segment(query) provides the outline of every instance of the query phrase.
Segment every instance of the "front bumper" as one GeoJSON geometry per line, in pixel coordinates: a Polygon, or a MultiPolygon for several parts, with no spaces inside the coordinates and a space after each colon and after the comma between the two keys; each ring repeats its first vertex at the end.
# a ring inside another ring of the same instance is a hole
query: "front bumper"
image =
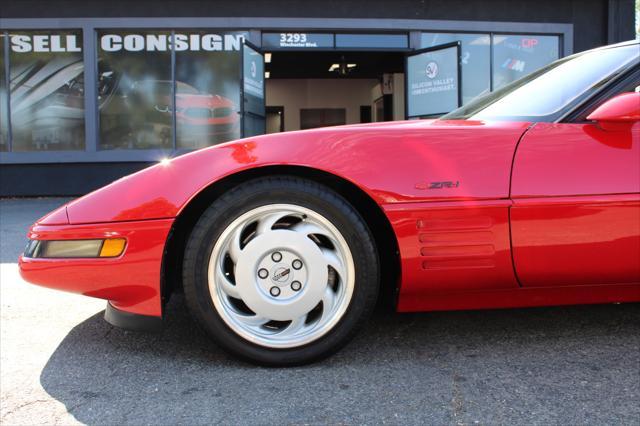
{"type": "Polygon", "coordinates": [[[32,258],[21,256],[19,260],[20,275],[28,282],[42,286],[108,300],[113,308],[123,312],[160,318],[162,314],[161,287],[162,259],[167,237],[173,223],[174,219],[151,220],[75,225],[49,225],[35,224],[27,235],[31,240],[63,240],[125,238],[127,242],[125,250],[120,256],[112,258],[32,258]]]}
{"type": "Polygon", "coordinates": [[[161,317],[136,314],[120,310],[116,308],[109,302],[105,311],[104,318],[107,322],[114,326],[128,330],[139,331],[160,331],[163,326],[163,321],[161,317]]]}

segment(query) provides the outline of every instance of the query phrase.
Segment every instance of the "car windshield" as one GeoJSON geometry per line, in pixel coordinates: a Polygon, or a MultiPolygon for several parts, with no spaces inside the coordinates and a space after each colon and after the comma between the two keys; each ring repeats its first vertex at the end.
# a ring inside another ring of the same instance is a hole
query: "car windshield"
{"type": "MultiPolygon", "coordinates": [[[[173,85],[171,81],[157,80],[145,80],[134,83],[134,88],[142,92],[153,93],[157,95],[171,96],[173,92],[173,85]]],[[[176,81],[176,94],[188,94],[195,95],[199,94],[197,89],[181,81],[176,81]]]]}
{"type": "Polygon", "coordinates": [[[568,111],[621,73],[639,62],[639,44],[631,44],[622,46],[595,50],[571,56],[557,61],[541,69],[494,92],[479,97],[467,104],[441,117],[442,120],[494,120],[552,122],[560,118],[568,111]]]}

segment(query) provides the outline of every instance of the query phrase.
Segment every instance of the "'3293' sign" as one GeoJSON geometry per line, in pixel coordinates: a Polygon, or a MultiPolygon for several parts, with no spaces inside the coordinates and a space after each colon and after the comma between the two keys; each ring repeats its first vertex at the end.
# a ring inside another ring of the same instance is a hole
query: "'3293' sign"
{"type": "Polygon", "coordinates": [[[306,43],[308,38],[306,33],[280,33],[280,43],[281,45],[297,43],[306,43]]]}
{"type": "Polygon", "coordinates": [[[334,46],[334,38],[333,34],[327,33],[312,33],[290,32],[284,32],[280,33],[263,33],[262,43],[262,47],[268,49],[310,49],[327,48],[332,49],[334,46]]]}

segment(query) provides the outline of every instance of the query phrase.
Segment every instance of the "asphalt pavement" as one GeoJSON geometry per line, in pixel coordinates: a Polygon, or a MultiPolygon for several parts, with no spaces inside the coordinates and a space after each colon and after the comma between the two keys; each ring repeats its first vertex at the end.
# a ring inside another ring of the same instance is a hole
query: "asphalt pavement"
{"type": "Polygon", "coordinates": [[[378,313],[353,342],[332,358],[310,366],[284,369],[259,368],[236,360],[226,354],[194,326],[180,297],[173,298],[167,309],[168,323],[163,333],[151,334],[123,331],[103,322],[104,301],[32,286],[20,280],[15,260],[23,248],[28,225],[66,200],[58,199],[0,199],[0,425],[71,424],[282,424],[546,424],[640,425],[640,304],[605,305],[527,309],[407,314],[378,313]]]}

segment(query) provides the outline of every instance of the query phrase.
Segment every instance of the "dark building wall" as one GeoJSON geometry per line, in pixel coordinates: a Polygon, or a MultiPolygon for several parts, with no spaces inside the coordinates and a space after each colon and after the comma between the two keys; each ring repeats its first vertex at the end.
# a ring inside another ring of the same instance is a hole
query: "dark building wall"
{"type": "MultiPolygon", "coordinates": [[[[634,0],[318,0],[314,1],[270,0],[215,1],[207,0],[3,0],[0,9],[0,18],[155,17],[287,17],[397,19],[462,20],[553,23],[574,23],[574,51],[580,51],[606,44],[634,38],[634,0]]],[[[51,195],[81,195],[144,167],[148,163],[76,163],[72,164],[29,164],[17,165],[1,164],[0,169],[0,196],[51,195]]]]}
{"type": "Polygon", "coordinates": [[[59,163],[55,164],[22,164],[18,165],[6,164],[0,165],[0,197],[29,196],[72,196],[85,194],[109,183],[121,177],[135,172],[150,165],[149,163],[59,163]]]}
{"type": "Polygon", "coordinates": [[[113,17],[315,17],[340,18],[379,18],[500,21],[558,23],[574,23],[574,51],[579,51],[609,43],[634,38],[634,9],[633,0],[320,0],[313,1],[271,0],[214,1],[208,0],[136,0],[4,0],[0,13],[3,18],[18,18],[113,17]]]}

